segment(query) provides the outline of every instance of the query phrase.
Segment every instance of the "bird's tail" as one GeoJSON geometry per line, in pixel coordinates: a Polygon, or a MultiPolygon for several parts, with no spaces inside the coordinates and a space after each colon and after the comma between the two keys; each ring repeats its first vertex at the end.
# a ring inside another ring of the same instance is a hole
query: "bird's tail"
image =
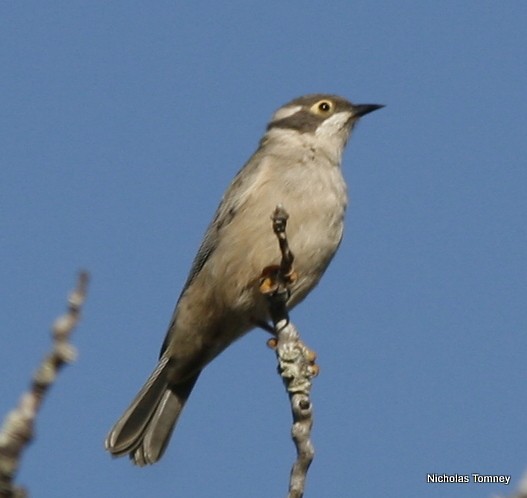
{"type": "Polygon", "coordinates": [[[167,372],[169,361],[167,357],[162,357],[157,366],[141,390],[126,411],[109,432],[105,442],[106,449],[114,456],[120,456],[128,454],[134,463],[140,466],[152,464],[160,459],[169,441],[175,425],[193,387],[199,375],[199,372],[192,377],[179,384],[169,384],[167,377],[167,372]]]}

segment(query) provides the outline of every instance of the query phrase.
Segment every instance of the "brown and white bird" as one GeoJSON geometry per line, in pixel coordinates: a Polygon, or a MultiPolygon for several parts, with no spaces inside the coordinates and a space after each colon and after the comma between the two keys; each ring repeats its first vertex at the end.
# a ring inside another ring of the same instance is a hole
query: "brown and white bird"
{"type": "Polygon", "coordinates": [[[105,444],[108,451],[115,456],[127,454],[138,465],[152,464],[162,456],[178,418],[203,368],[233,342],[260,323],[269,320],[267,302],[259,290],[259,281],[262,270],[270,265],[279,264],[281,256],[270,223],[270,216],[278,204],[282,204],[289,214],[287,229],[289,244],[295,256],[295,270],[298,276],[292,287],[288,305],[289,310],[304,299],[319,281],[340,244],[347,201],[347,189],[341,170],[342,155],[353,127],[362,116],[384,106],[373,104],[357,105],[335,95],[315,94],[296,98],[275,112],[255,153],[238,173],[228,188],[204,237],[174,311],[162,348],[158,364],[139,393],[108,434],[105,444]]]}

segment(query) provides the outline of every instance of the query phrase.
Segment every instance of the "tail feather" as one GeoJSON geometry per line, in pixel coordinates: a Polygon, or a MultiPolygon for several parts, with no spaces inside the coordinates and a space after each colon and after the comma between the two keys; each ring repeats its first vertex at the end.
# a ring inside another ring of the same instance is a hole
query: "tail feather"
{"type": "Polygon", "coordinates": [[[141,442],[130,455],[135,464],[142,466],[154,463],[160,459],[164,452],[171,436],[178,418],[199,375],[197,375],[181,384],[174,385],[166,389],[150,421],[143,434],[141,442]]]}
{"type": "Polygon", "coordinates": [[[110,431],[105,442],[106,449],[114,456],[129,454],[134,463],[141,466],[154,463],[161,458],[170,438],[178,418],[199,375],[199,372],[192,377],[179,384],[169,384],[167,378],[168,357],[162,357],[156,368],[129,407],[110,431]]]}

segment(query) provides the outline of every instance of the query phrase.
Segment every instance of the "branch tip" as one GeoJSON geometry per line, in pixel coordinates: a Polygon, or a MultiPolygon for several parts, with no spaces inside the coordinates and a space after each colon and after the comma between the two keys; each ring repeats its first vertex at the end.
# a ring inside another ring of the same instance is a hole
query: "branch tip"
{"type": "Polygon", "coordinates": [[[278,362],[278,371],[282,379],[290,400],[293,422],[291,433],[297,450],[297,457],[291,469],[288,498],[299,498],[303,496],[308,469],[314,457],[314,449],[310,438],[313,421],[312,417],[313,407],[310,399],[311,379],[317,375],[319,370],[315,364],[316,354],[305,346],[301,340],[298,332],[289,319],[287,302],[291,294],[291,288],[298,276],[293,267],[294,256],[289,246],[286,229],[289,215],[280,203],[271,216],[273,232],[277,238],[281,255],[280,265],[270,265],[263,269],[260,278],[260,292],[267,297],[269,311],[273,324],[276,337],[267,341],[268,346],[275,350],[278,362]]]}
{"type": "Polygon", "coordinates": [[[81,271],[78,276],[77,285],[68,297],[66,313],[55,320],[52,326],[53,347],[50,353],[44,358],[33,377],[29,390],[21,396],[18,406],[7,415],[0,430],[0,498],[21,498],[29,495],[24,488],[17,486],[13,482],[19,468],[23,451],[32,440],[34,436],[34,429],[37,415],[46,393],[53,384],[62,366],[75,360],[76,356],[76,350],[68,341],[71,334],[80,319],[80,312],[85,299],[89,277],[87,272],[81,271]]]}

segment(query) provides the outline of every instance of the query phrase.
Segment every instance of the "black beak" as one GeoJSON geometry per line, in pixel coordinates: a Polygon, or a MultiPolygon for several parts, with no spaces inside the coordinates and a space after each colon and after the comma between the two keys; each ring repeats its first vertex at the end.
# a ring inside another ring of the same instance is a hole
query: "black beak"
{"type": "Polygon", "coordinates": [[[353,117],[357,118],[365,115],[374,111],[382,108],[386,106],[383,105],[373,104],[361,104],[357,105],[353,105],[353,117]]]}

